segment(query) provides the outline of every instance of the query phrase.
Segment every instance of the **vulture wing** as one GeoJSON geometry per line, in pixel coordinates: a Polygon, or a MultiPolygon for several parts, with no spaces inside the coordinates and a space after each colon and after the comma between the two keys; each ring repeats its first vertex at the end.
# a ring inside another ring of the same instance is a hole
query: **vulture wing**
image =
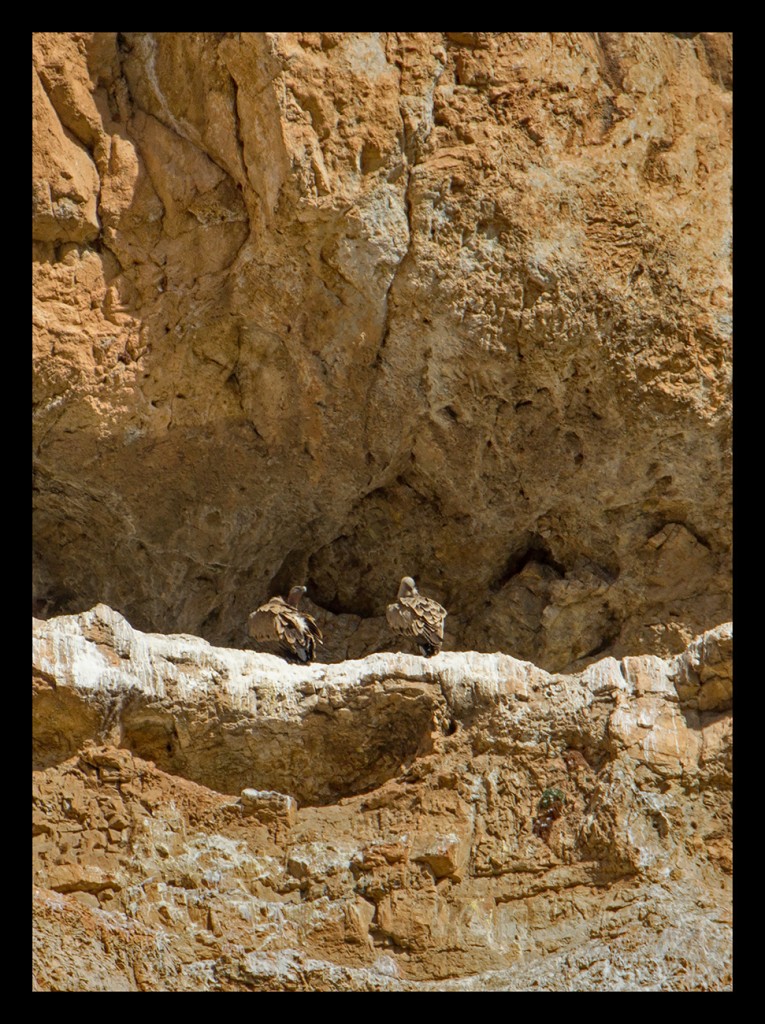
{"type": "Polygon", "coordinates": [[[443,643],[443,632],[444,622],[447,612],[440,604],[419,594],[403,597],[397,602],[388,606],[386,613],[386,618],[393,631],[403,636],[414,638],[420,647],[428,654],[438,653],[443,643]]]}
{"type": "Polygon", "coordinates": [[[304,662],[312,660],[316,643],[323,643],[323,636],[313,617],[305,613],[299,612],[278,596],[267,602],[249,616],[249,634],[259,642],[275,644],[288,654],[304,662]]]}

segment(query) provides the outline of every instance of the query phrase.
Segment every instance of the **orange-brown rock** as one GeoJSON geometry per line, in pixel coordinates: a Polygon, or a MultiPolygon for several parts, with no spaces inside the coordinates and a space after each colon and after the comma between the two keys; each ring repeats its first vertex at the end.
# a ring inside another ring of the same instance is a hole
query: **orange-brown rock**
{"type": "MultiPolygon", "coordinates": [[[[145,630],[198,633],[217,645],[242,646],[248,611],[298,579],[306,582],[329,638],[321,658],[360,657],[390,645],[383,613],[394,583],[407,573],[449,610],[445,649],[503,650],[557,672],[579,668],[601,655],[679,654],[693,637],[730,618],[730,249],[731,39],[725,33],[37,33],[33,39],[35,615],[75,612],[104,601],[145,630]]],[[[714,679],[698,707],[716,705],[720,680],[714,679]]]]}
{"type": "Polygon", "coordinates": [[[197,637],[144,635],[103,604],[85,614],[34,622],[33,691],[35,750],[33,781],[35,988],[42,990],[652,990],[726,990],[731,986],[731,627],[720,625],[669,661],[650,656],[600,660],[578,675],[553,675],[506,655],[448,651],[430,659],[389,652],[332,665],[289,666],[274,656],[214,647],[197,637]],[[708,673],[723,686],[713,707],[701,707],[708,673]]]}
{"type": "Polygon", "coordinates": [[[728,990],[730,986],[732,660],[730,619],[731,34],[721,33],[40,33],[33,35],[34,530],[33,673],[34,987],[39,990],[728,990]],[[317,663],[298,667],[245,648],[248,612],[299,581],[326,641],[317,663]],[[384,610],[405,574],[449,611],[443,652],[429,660],[393,651],[384,610]]]}

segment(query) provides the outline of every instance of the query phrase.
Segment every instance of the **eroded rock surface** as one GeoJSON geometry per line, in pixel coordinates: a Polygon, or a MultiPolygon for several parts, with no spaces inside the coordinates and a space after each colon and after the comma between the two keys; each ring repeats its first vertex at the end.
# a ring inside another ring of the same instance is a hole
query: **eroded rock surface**
{"type": "Polygon", "coordinates": [[[35,986],[47,990],[722,990],[731,985],[731,626],[718,626],[669,661],[653,656],[603,659],[577,675],[550,674],[507,655],[449,651],[431,659],[387,652],[337,664],[292,666],[273,656],[213,647],[197,637],[142,634],[102,604],[83,614],[33,623],[35,986]]]}
{"type": "Polygon", "coordinates": [[[359,657],[389,645],[383,613],[404,573],[448,608],[446,649],[509,650],[554,672],[581,666],[599,655],[678,654],[694,636],[730,617],[730,242],[731,42],[728,34],[246,33],[39,33],[34,36],[35,615],[80,611],[104,600],[144,630],[197,633],[218,644],[241,647],[248,612],[274,593],[304,581],[336,638],[322,658],[359,657]]]}

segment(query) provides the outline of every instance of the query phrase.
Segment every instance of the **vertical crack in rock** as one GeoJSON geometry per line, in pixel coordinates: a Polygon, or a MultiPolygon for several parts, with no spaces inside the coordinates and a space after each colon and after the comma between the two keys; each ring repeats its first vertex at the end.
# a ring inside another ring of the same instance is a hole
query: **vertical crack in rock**
{"type": "Polygon", "coordinates": [[[234,119],[235,129],[235,135],[239,152],[239,156],[245,179],[248,177],[245,159],[245,149],[240,115],[239,110],[239,88],[236,79],[233,74],[229,71],[229,76],[231,81],[233,93],[233,100],[232,111],[234,119]]]}

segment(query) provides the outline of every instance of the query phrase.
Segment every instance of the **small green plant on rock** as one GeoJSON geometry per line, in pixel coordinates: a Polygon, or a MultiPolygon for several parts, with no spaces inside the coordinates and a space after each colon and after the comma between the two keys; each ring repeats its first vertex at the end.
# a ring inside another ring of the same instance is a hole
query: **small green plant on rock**
{"type": "Polygon", "coordinates": [[[538,808],[543,811],[548,809],[557,803],[563,804],[565,801],[565,794],[558,788],[552,787],[544,790],[538,804],[538,808]]]}
{"type": "Polygon", "coordinates": [[[533,833],[546,840],[552,825],[561,815],[566,795],[557,787],[551,787],[544,790],[538,804],[539,815],[535,819],[533,825],[533,833]]]}

